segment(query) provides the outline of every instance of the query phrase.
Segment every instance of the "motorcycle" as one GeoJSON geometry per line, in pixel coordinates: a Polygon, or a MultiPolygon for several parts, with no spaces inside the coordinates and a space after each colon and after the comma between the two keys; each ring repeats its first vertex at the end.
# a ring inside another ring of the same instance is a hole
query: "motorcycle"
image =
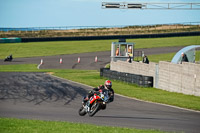
{"type": "Polygon", "coordinates": [[[99,110],[103,110],[106,109],[106,105],[108,102],[109,98],[108,91],[99,90],[99,92],[95,92],[93,96],[84,104],[82,106],[79,110],[79,112],[78,110],[80,116],[83,116],[87,114],[87,112],[90,117],[91,117],[95,115],[99,110]]]}
{"type": "Polygon", "coordinates": [[[4,59],[4,63],[6,61],[12,61],[13,58],[12,55],[10,55],[4,59]]]}

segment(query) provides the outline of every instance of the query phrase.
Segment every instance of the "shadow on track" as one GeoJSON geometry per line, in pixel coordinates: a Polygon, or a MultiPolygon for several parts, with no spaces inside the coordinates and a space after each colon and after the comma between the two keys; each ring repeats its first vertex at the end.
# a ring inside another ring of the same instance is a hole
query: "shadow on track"
{"type": "Polygon", "coordinates": [[[66,81],[56,79],[47,74],[41,73],[1,73],[0,76],[1,81],[0,82],[0,99],[1,101],[6,100],[10,100],[14,102],[14,103],[19,102],[27,102],[35,104],[35,105],[40,104],[46,102],[48,103],[60,101],[61,102],[65,105],[69,104],[72,101],[77,97],[79,96],[83,96],[87,94],[87,91],[83,88],[71,85],[71,84],[66,82],[66,81]]]}

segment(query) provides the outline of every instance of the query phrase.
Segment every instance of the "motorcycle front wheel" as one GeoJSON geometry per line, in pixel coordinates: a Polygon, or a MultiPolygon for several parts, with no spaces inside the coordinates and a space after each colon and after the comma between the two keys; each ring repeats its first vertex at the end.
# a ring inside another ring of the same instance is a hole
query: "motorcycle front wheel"
{"type": "Polygon", "coordinates": [[[80,116],[83,116],[87,113],[83,106],[78,110],[80,111],[78,111],[80,116]]]}
{"type": "Polygon", "coordinates": [[[100,106],[100,103],[97,101],[95,101],[91,106],[90,111],[88,113],[90,117],[94,116],[98,111],[100,106]]]}

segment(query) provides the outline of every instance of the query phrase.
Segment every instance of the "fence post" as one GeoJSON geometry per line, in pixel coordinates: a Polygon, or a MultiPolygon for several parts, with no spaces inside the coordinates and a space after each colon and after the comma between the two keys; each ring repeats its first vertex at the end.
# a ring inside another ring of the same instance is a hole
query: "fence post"
{"type": "Polygon", "coordinates": [[[155,86],[153,87],[158,88],[159,84],[159,64],[156,64],[155,67],[155,80],[154,78],[155,82],[155,86]]]}

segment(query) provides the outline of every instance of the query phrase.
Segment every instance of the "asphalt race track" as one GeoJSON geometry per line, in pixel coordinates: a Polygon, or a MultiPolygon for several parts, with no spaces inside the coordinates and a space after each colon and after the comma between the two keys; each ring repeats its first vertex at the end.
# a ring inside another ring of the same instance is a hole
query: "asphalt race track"
{"type": "MultiPolygon", "coordinates": [[[[94,70],[98,70],[102,67],[103,67],[110,62],[111,51],[104,51],[104,52],[84,53],[78,54],[64,55],[50,56],[42,57],[22,58],[15,58],[15,55],[13,55],[14,58],[12,62],[4,62],[4,61],[0,59],[0,65],[19,64],[40,64],[42,58],[43,60],[43,65],[40,66],[40,69],[77,69],[94,70]],[[95,57],[97,56],[98,61],[96,63],[95,61],[95,57]],[[60,58],[62,58],[62,64],[60,64],[60,58]],[[78,63],[78,59],[80,56],[80,63],[78,63]]],[[[183,48],[184,47],[163,47],[161,48],[141,49],[137,49],[137,51],[144,51],[145,55],[160,54],[174,52],[178,52],[179,50],[183,48]]]]}
{"type": "Polygon", "coordinates": [[[0,72],[0,117],[7,117],[18,118],[33,119],[48,120],[65,121],[85,123],[91,123],[99,125],[104,125],[135,128],[144,129],[157,129],[167,131],[182,131],[190,133],[196,133],[200,131],[200,113],[198,112],[188,111],[171,107],[156,104],[152,103],[143,102],[131,99],[126,98],[116,95],[113,103],[108,104],[107,109],[99,111],[94,117],[90,117],[87,115],[83,117],[78,115],[78,110],[81,105],[81,101],[83,96],[91,89],[90,87],[78,84],[43,73],[22,73],[12,72],[8,73],[0,72]]]}
{"type": "MultiPolygon", "coordinates": [[[[67,80],[61,79],[45,73],[29,73],[21,72],[23,73],[13,72],[0,72],[0,117],[2,117],[48,120],[64,121],[86,123],[90,123],[100,125],[104,125],[135,128],[144,129],[157,129],[165,131],[174,131],[179,132],[183,131],[187,133],[198,133],[200,130],[200,112],[190,111],[167,106],[135,100],[116,95],[114,102],[109,104],[106,110],[101,110],[93,117],[86,116],[82,117],[78,115],[78,110],[81,105],[82,98],[91,88],[87,86],[75,83],[67,80]]],[[[13,64],[39,64],[42,57],[44,59],[44,63],[41,67],[41,69],[49,68],[58,69],[62,68],[77,69],[98,69],[106,64],[110,61],[110,52],[105,52],[89,53],[68,55],[28,58],[17,58],[12,61],[14,62],[4,62],[0,59],[0,65],[13,64]],[[59,64],[59,58],[63,58],[63,64],[59,64]],[[81,57],[81,62],[77,64],[77,58],[81,57]],[[98,56],[98,62],[94,63],[95,57],[98,56]]],[[[151,49],[145,49],[147,55],[154,54],[175,52],[182,48],[180,47],[179,47],[160,50],[160,48],[151,49]]]]}

